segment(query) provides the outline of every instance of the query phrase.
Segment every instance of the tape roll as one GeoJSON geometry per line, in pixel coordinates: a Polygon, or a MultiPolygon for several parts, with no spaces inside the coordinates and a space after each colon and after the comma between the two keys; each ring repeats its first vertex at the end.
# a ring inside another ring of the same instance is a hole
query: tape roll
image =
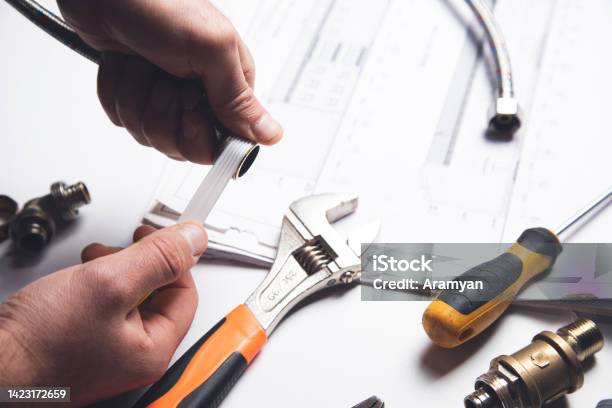
{"type": "Polygon", "coordinates": [[[260,148],[252,142],[245,139],[229,136],[224,142],[222,146],[221,151],[214,164],[200,185],[195,194],[179,218],[179,222],[189,220],[197,220],[204,223],[209,214],[227,185],[231,179],[240,177],[246,173],[254,161],[260,148]]]}

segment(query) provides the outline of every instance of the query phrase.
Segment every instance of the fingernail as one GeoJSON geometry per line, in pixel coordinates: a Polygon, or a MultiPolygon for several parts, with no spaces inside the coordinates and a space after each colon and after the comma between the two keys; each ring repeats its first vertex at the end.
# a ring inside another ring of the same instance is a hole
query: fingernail
{"type": "Polygon", "coordinates": [[[175,225],[175,229],[184,237],[191,247],[192,255],[198,255],[202,254],[205,250],[207,246],[207,235],[205,230],[202,226],[195,222],[186,222],[175,225]]]}
{"type": "Polygon", "coordinates": [[[277,141],[282,137],[283,131],[281,125],[268,114],[265,114],[252,128],[253,133],[259,142],[264,143],[273,143],[277,141]]]}

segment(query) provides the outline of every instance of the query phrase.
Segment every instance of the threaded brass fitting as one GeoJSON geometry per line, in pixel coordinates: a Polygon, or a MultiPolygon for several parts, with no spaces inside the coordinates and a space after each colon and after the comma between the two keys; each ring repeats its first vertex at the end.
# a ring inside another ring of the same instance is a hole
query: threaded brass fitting
{"type": "Polygon", "coordinates": [[[580,388],[583,383],[583,368],[581,363],[602,349],[604,343],[602,333],[593,321],[586,319],[581,319],[559,329],[556,333],[545,331],[535,336],[531,344],[509,356],[503,355],[492,360],[489,371],[476,379],[475,391],[464,399],[465,408],[538,408],[580,388]]]}
{"type": "Polygon", "coordinates": [[[75,219],[78,214],[78,208],[90,203],[91,199],[89,192],[84,183],[80,182],[70,185],[63,182],[56,182],[51,185],[49,194],[29,200],[19,212],[15,215],[10,224],[10,236],[19,248],[31,251],[39,251],[47,245],[55,233],[57,227],[75,219]]]}

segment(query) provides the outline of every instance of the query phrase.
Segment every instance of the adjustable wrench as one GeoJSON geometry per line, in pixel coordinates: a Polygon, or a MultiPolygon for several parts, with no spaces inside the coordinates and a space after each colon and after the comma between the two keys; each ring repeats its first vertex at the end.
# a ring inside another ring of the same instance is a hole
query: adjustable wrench
{"type": "MultiPolygon", "coordinates": [[[[359,278],[361,269],[359,250],[355,251],[346,239],[336,232],[330,224],[356,211],[358,203],[357,196],[345,194],[323,194],[303,198],[293,202],[283,219],[277,256],[267,276],[243,304],[238,306],[212,328],[169,368],[165,375],[140,398],[134,407],[217,407],[259,351],[282,318],[301,300],[321,289],[339,284],[348,284],[359,278]]],[[[373,229],[371,236],[365,238],[371,242],[377,234],[373,229]]]]}

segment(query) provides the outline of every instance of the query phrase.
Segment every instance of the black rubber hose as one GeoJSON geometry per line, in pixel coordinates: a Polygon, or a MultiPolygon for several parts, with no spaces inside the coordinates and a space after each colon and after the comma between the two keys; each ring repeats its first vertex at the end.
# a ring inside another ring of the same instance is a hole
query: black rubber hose
{"type": "Polygon", "coordinates": [[[47,33],[78,53],[96,63],[100,61],[100,52],[91,47],[80,38],[73,29],[68,26],[60,17],[33,0],[4,0],[17,10],[21,14],[47,33]]]}

